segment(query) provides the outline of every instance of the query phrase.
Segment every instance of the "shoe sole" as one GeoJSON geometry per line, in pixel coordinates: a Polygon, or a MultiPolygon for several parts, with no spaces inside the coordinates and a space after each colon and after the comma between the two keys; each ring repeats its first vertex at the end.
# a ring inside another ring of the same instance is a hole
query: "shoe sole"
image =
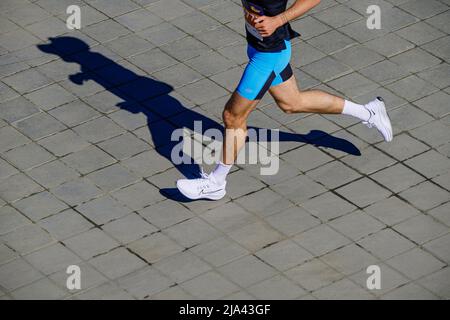
{"type": "Polygon", "coordinates": [[[380,114],[382,122],[382,124],[387,130],[388,133],[389,131],[389,137],[384,140],[388,142],[392,141],[393,137],[393,134],[391,122],[389,117],[387,113],[385,104],[382,98],[381,97],[377,97],[377,99],[379,102],[380,103],[378,108],[379,110],[378,111],[380,114]]]}
{"type": "Polygon", "coordinates": [[[203,194],[196,196],[189,195],[182,190],[182,189],[177,186],[177,188],[182,195],[189,199],[194,200],[204,199],[211,200],[219,200],[223,198],[226,194],[226,192],[224,189],[222,193],[207,195],[209,194],[203,194]]]}

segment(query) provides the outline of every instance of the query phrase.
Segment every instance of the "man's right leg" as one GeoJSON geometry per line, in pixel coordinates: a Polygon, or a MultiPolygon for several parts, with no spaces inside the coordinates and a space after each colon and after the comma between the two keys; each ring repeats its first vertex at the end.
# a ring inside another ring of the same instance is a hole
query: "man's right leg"
{"type": "Polygon", "coordinates": [[[384,103],[380,97],[363,106],[344,99],[319,90],[299,91],[294,75],[284,82],[270,88],[269,92],[273,97],[278,105],[284,112],[291,113],[308,113],[331,114],[346,114],[358,118],[370,126],[376,127],[383,136],[386,141],[391,141],[393,136],[391,124],[388,116],[386,110],[384,103]]]}

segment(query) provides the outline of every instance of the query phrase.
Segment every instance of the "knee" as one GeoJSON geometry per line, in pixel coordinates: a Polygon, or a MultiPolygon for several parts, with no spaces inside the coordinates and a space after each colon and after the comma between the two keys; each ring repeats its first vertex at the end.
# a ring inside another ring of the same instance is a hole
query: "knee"
{"type": "Polygon", "coordinates": [[[226,109],[225,109],[222,114],[223,121],[226,128],[238,128],[242,127],[245,122],[245,116],[241,115],[234,114],[234,113],[226,109]]]}
{"type": "Polygon", "coordinates": [[[285,113],[289,114],[296,113],[300,113],[307,112],[305,104],[304,99],[301,94],[298,94],[294,99],[286,101],[277,101],[277,103],[281,110],[285,113]]]}

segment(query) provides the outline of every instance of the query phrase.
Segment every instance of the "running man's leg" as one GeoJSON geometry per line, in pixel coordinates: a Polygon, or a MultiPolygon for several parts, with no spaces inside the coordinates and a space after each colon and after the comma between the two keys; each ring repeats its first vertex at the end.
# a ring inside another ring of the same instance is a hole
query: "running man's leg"
{"type": "Polygon", "coordinates": [[[293,76],[284,82],[270,88],[269,91],[279,107],[286,113],[307,113],[330,114],[346,114],[357,118],[371,126],[375,126],[383,136],[386,141],[392,141],[392,128],[382,99],[378,98],[365,105],[360,105],[331,94],[318,90],[312,90],[300,91],[297,85],[295,77],[293,76]]]}

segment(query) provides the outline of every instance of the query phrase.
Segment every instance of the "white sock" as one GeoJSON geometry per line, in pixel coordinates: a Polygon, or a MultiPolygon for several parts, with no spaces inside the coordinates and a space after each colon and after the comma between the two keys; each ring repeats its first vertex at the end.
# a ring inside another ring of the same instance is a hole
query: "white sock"
{"type": "Polygon", "coordinates": [[[228,165],[223,163],[220,161],[219,161],[214,169],[211,174],[218,183],[220,184],[224,183],[228,174],[232,167],[232,165],[228,165]]]}
{"type": "Polygon", "coordinates": [[[343,114],[349,115],[357,118],[363,121],[367,121],[370,117],[371,115],[369,111],[363,105],[357,104],[347,100],[345,100],[344,105],[344,107],[342,113],[343,114]]]}

